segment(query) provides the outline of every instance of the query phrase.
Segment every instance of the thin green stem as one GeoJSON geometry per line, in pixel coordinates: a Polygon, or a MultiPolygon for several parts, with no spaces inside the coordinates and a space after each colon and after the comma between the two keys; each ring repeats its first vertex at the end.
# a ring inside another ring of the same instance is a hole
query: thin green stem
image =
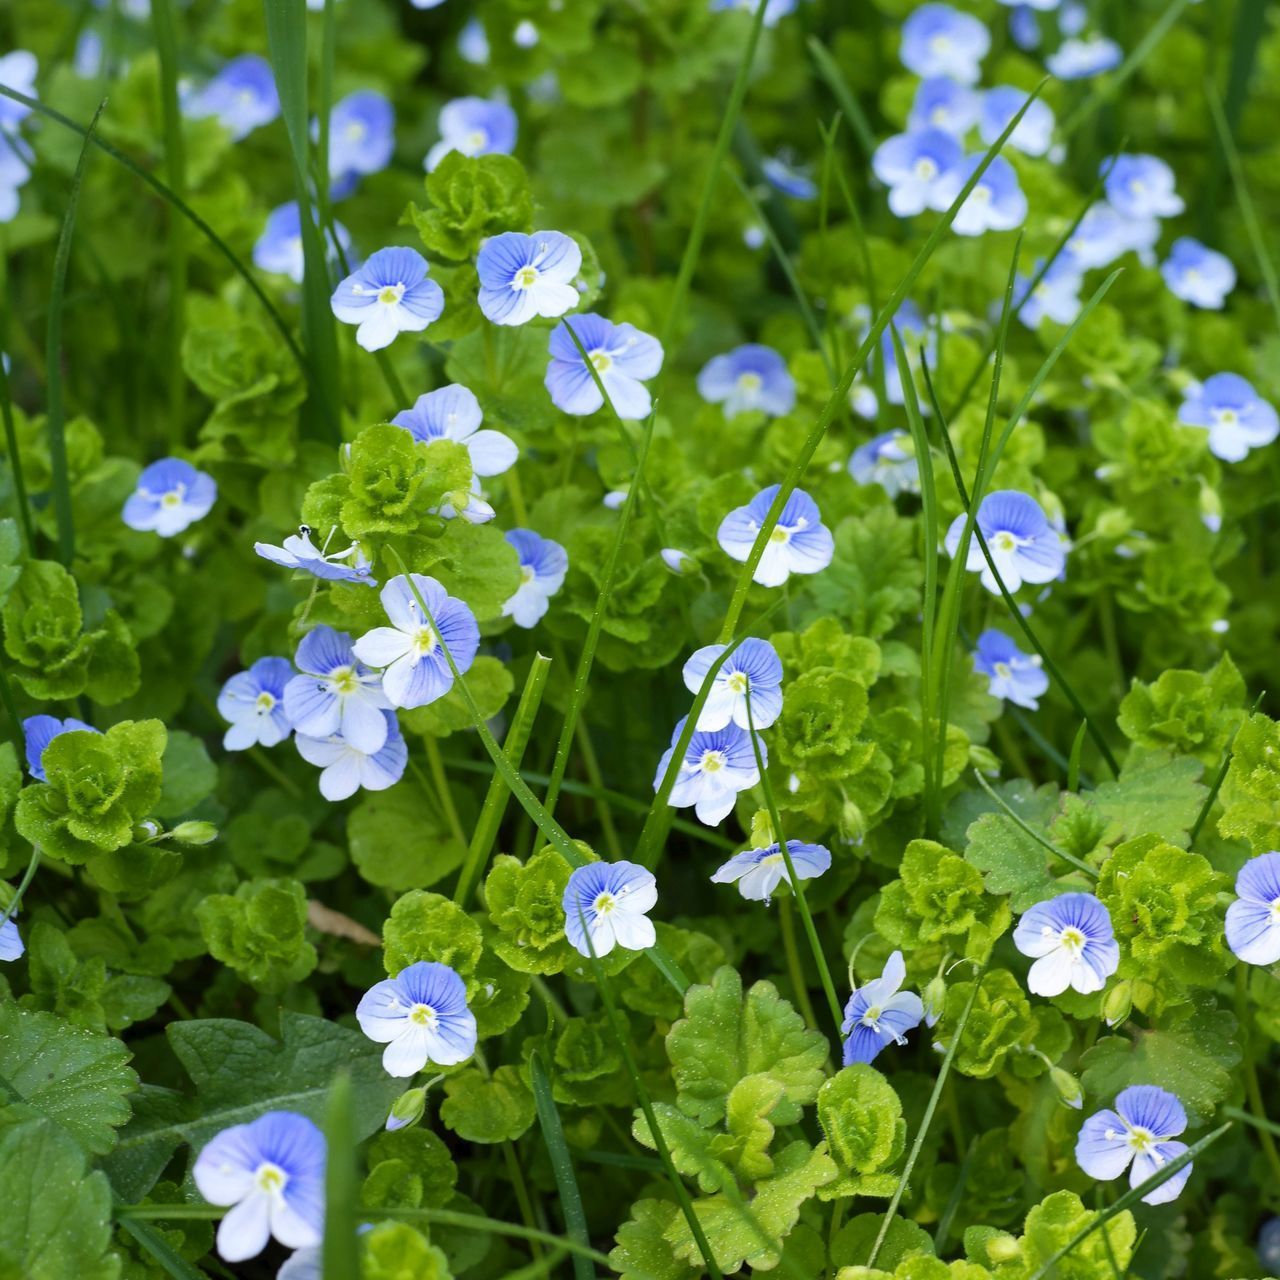
{"type": "Polygon", "coordinates": [[[1070,853],[1059,848],[1044,836],[1029,825],[990,785],[978,769],[973,769],[973,776],[981,788],[1015,824],[1025,834],[1053,855],[1067,862],[1096,880],[1099,875],[1098,870],[1070,853]]]}
{"type": "Polygon", "coordinates": [[[784,895],[778,900],[779,926],[787,968],[795,994],[796,1003],[802,1016],[810,1026],[819,1027],[818,1019],[810,998],[796,939],[795,926],[790,899],[784,895]]]}
{"type": "MultiPolygon", "coordinates": [[[[23,550],[28,557],[35,557],[36,545],[23,464],[14,421],[8,372],[4,366],[4,361],[0,360],[0,415],[3,419],[7,453],[13,478],[19,525],[22,532],[23,550]]],[[[4,336],[0,335],[0,347],[4,336]]]]}
{"type": "Polygon", "coordinates": [[[425,739],[425,753],[430,774],[444,813],[445,818],[451,834],[462,845],[466,846],[468,842],[454,802],[439,750],[438,739],[428,734],[425,739]]]}
{"type": "Polygon", "coordinates": [[[248,754],[260,768],[289,794],[294,799],[301,800],[303,794],[298,784],[270,759],[263,748],[255,745],[249,749],[248,754]]]}
{"type": "Polygon", "coordinates": [[[1280,1152],[1277,1148],[1274,1130],[1268,1119],[1254,1054],[1249,1043],[1254,1027],[1254,1020],[1248,997],[1249,966],[1240,962],[1236,969],[1235,992],[1235,1010],[1244,1041],[1243,1064],[1246,1094],[1253,1119],[1264,1123],[1256,1125],[1261,1146],[1275,1184],[1280,1186],[1280,1152]]]}
{"type": "Polygon", "coordinates": [[[41,858],[41,852],[38,846],[33,845],[31,857],[15,892],[0,917],[0,928],[4,927],[17,912],[26,893],[38,869],[41,858]]]}

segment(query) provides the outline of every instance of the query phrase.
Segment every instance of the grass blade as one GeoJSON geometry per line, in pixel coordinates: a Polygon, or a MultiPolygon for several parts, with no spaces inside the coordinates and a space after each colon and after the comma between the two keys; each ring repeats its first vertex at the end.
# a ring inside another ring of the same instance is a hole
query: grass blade
{"type": "MultiPolygon", "coordinates": [[[[582,1245],[588,1245],[587,1224],[580,1191],[544,1061],[541,1052],[533,1052],[529,1059],[530,1080],[540,1127],[556,1182],[567,1235],[582,1245]]],[[[594,1280],[595,1272],[590,1259],[579,1253],[574,1255],[572,1264],[575,1280],[594,1280]]]]}
{"type": "Polygon", "coordinates": [[[821,77],[831,91],[842,111],[848,118],[868,162],[876,148],[875,137],[864,111],[849,87],[832,55],[817,37],[810,36],[807,42],[808,49],[821,77]]]}
{"type": "Polygon", "coordinates": [[[207,1280],[206,1274],[182,1257],[158,1232],[141,1220],[128,1216],[118,1216],[117,1220],[118,1226],[135,1240],[173,1280],[207,1280]]]}
{"type": "Polygon", "coordinates": [[[973,769],[973,774],[981,789],[997,804],[1004,815],[1011,819],[1020,830],[1052,855],[1067,862],[1096,880],[1099,875],[1098,870],[1082,860],[1061,849],[1029,825],[990,785],[977,769],[973,769]]]}
{"type": "Polygon", "coordinates": [[[23,550],[28,557],[35,557],[35,538],[23,465],[16,434],[8,373],[0,359],[0,415],[3,419],[7,453],[13,478],[19,525],[22,532],[23,550]]]}
{"type": "Polygon", "coordinates": [[[323,1275],[332,1277],[359,1276],[360,1270],[356,1215],[359,1199],[355,1160],[352,1083],[348,1073],[342,1070],[334,1080],[327,1103],[324,1126],[327,1149],[325,1176],[325,1214],[322,1250],[323,1275]]]}

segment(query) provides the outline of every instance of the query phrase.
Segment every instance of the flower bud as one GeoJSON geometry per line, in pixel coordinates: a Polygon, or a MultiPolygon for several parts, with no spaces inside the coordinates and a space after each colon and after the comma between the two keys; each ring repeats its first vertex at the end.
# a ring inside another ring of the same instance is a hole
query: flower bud
{"type": "Polygon", "coordinates": [[[935,1026],[944,1011],[947,989],[944,979],[940,976],[935,976],[926,986],[922,994],[922,1000],[926,1024],[930,1027],[935,1026]]]}
{"type": "Polygon", "coordinates": [[[420,1120],[425,1111],[426,1088],[419,1087],[406,1091],[394,1103],[385,1125],[386,1131],[394,1131],[412,1126],[420,1120]]]}
{"type": "Polygon", "coordinates": [[[212,822],[191,820],[179,823],[169,834],[171,838],[180,842],[191,845],[202,845],[210,843],[218,837],[217,827],[212,822]]]}
{"type": "Polygon", "coordinates": [[[1054,1066],[1049,1071],[1050,1079],[1062,1102],[1066,1105],[1075,1109],[1081,1109],[1083,1104],[1083,1090],[1079,1081],[1070,1073],[1060,1067],[1054,1066]]]}
{"type": "Polygon", "coordinates": [[[1132,1007],[1132,984],[1126,980],[1115,985],[1104,997],[1102,1008],[1103,1016],[1108,1026],[1113,1027],[1125,1022],[1129,1018],[1132,1007]]]}

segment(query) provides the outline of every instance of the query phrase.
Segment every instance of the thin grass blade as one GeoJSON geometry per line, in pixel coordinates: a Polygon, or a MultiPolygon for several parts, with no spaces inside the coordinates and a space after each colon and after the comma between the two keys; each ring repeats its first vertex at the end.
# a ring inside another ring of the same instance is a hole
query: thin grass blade
{"type": "MultiPolygon", "coordinates": [[[[530,1080],[538,1119],[544,1142],[556,1181],[567,1236],[585,1247],[589,1242],[585,1212],[579,1187],[546,1067],[540,1052],[533,1052],[529,1059],[530,1080]]],[[[589,1258],[580,1253],[574,1255],[572,1264],[575,1280],[594,1280],[595,1272],[589,1258]]]]}
{"type": "Polygon", "coordinates": [[[324,1127],[327,1149],[325,1176],[325,1213],[322,1252],[324,1277],[354,1277],[360,1274],[359,1249],[357,1235],[358,1183],[356,1174],[352,1082],[349,1074],[342,1070],[334,1080],[327,1102],[324,1127]]]}
{"type": "Polygon", "coordinates": [[[119,1227],[136,1241],[152,1258],[159,1267],[173,1280],[207,1280],[206,1274],[185,1259],[153,1228],[140,1219],[121,1215],[117,1220],[119,1227]]]}

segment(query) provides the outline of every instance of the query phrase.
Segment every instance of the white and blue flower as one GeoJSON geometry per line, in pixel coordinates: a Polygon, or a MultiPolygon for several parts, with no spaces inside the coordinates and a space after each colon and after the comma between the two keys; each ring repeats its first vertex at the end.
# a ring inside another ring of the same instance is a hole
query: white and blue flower
{"type": "Polygon", "coordinates": [[[1235,462],[1244,459],[1251,449],[1271,444],[1280,434],[1280,419],[1274,406],[1259,396],[1253,386],[1244,378],[1233,373],[1219,373],[1188,387],[1177,418],[1182,424],[1207,430],[1210,451],[1221,460],[1235,462]]]}
{"type": "Polygon", "coordinates": [[[514,109],[502,101],[469,96],[450,101],[440,111],[438,122],[441,138],[427,153],[424,164],[427,171],[433,171],[448,153],[456,151],[467,158],[490,154],[511,154],[515,148],[518,130],[518,121],[514,109]]]}
{"type": "Polygon", "coordinates": [[[1235,884],[1237,900],[1228,907],[1226,915],[1226,940],[1232,952],[1245,963],[1268,967],[1280,960],[1280,853],[1268,852],[1248,860],[1239,872],[1235,884]]]}
{"type": "Polygon", "coordinates": [[[643,382],[658,375],[663,362],[663,350],[659,340],[627,323],[614,324],[596,313],[568,316],[551,333],[549,343],[550,359],[544,382],[555,406],[573,416],[586,416],[602,408],[604,400],[586,361],[594,368],[618,417],[635,421],[647,417],[652,407],[651,395],[643,382]],[[588,355],[585,361],[570,333],[570,328],[588,355]]]}
{"type": "MultiPolygon", "coordinates": [[[[750,734],[731,722],[715,732],[695,730],[679,766],[668,801],[675,808],[694,807],[697,818],[707,826],[716,826],[733,809],[738,793],[758,784],[760,776],[750,734]]],[[[659,789],[687,719],[683,717],[677,724],[672,734],[671,745],[661,756],[654,779],[654,791],[659,789]]],[[[767,752],[763,740],[758,740],[762,760],[767,764],[767,752]]]]}
{"type": "MultiPolygon", "coordinates": [[[[1003,156],[995,156],[957,212],[952,223],[952,230],[958,235],[977,236],[990,230],[1007,231],[1021,226],[1027,216],[1028,204],[1013,167],[1003,156]]],[[[941,208],[946,209],[954,201],[982,162],[984,156],[975,154],[966,158],[947,173],[940,185],[941,208]]]]}
{"type": "Polygon", "coordinates": [[[969,86],[944,75],[930,77],[921,81],[917,88],[908,120],[908,132],[915,133],[928,129],[940,129],[960,139],[978,122],[982,104],[979,94],[969,86]]]}
{"type": "Polygon", "coordinates": [[[73,717],[61,719],[45,714],[40,714],[24,719],[22,723],[26,759],[28,771],[33,778],[40,782],[46,781],[42,760],[44,751],[54,739],[64,733],[78,731],[97,733],[101,732],[85,722],[73,717]]]}
{"type": "MultiPolygon", "coordinates": [[[[29,98],[37,98],[36,77],[38,73],[38,59],[34,53],[23,49],[15,49],[0,57],[0,84],[29,98]]],[[[31,114],[32,107],[8,97],[0,97],[0,133],[9,133],[31,114]]]]}
{"type": "Polygon", "coordinates": [[[402,247],[379,249],[359,268],[339,283],[331,298],[332,313],[341,322],[358,326],[356,338],[360,346],[370,352],[386,348],[400,332],[420,332],[440,317],[444,306],[444,295],[439,285],[428,277],[429,266],[425,258],[414,250],[402,247]]]}
{"type": "Polygon", "coordinates": [[[646,868],[626,860],[612,863],[594,862],[577,868],[571,873],[562,898],[566,939],[583,956],[605,957],[617,946],[636,951],[647,949],[656,943],[655,927],[646,914],[657,904],[656,878],[646,868]]]}
{"type": "Polygon", "coordinates": [[[300,524],[298,533],[285,538],[281,547],[256,541],[254,548],[256,554],[280,566],[304,571],[321,580],[349,582],[377,586],[377,580],[372,577],[370,568],[357,543],[339,552],[326,553],[322,548],[317,548],[311,540],[312,529],[300,524]],[[355,556],[354,563],[348,563],[355,556]]]}
{"type": "MultiPolygon", "coordinates": [[[[268,215],[266,226],[253,248],[253,262],[262,271],[285,275],[296,284],[304,282],[305,260],[301,231],[301,219],[298,202],[291,201],[274,208],[268,215]]],[[[344,254],[351,249],[351,237],[345,226],[335,220],[332,224],[333,237],[326,245],[329,258],[336,261],[338,256],[334,249],[334,242],[342,248],[344,254]]]]}
{"type": "Polygon", "coordinates": [[[946,211],[957,189],[949,180],[964,159],[963,146],[952,133],[933,126],[917,131],[892,136],[878,146],[872,158],[872,167],[877,178],[889,188],[888,199],[889,208],[897,217],[911,217],[928,209],[946,211]]]}
{"type": "Polygon", "coordinates": [[[1123,216],[1106,201],[1098,201],[1089,207],[1065,246],[1066,253],[1081,271],[1106,266],[1129,250],[1135,251],[1143,262],[1149,265],[1154,263],[1154,248],[1160,237],[1160,222],[1154,218],[1128,218],[1123,216]]]}
{"type": "Polygon", "coordinates": [[[568,557],[563,545],[527,529],[512,529],[505,534],[505,539],[515,550],[519,560],[521,579],[516,592],[502,605],[502,616],[509,617],[520,627],[531,628],[547,613],[551,597],[562,587],[568,568],[568,557]]]}
{"type": "MultiPolygon", "coordinates": [[[[1137,1187],[1188,1150],[1186,1143],[1172,1140],[1185,1131],[1187,1120],[1183,1106],[1175,1095],[1154,1085],[1134,1085],[1125,1089],[1116,1097],[1115,1110],[1105,1109],[1086,1119],[1081,1129],[1075,1150],[1077,1163],[1087,1175],[1101,1181],[1115,1180],[1130,1166],[1130,1187],[1137,1187]]],[[[1160,1186],[1141,1198],[1143,1203],[1155,1205],[1175,1200],[1191,1175],[1193,1165],[1189,1163],[1160,1186]]]]}
{"type": "Polygon", "coordinates": [[[1081,994],[1100,992],[1118,968],[1120,956],[1108,910],[1095,895],[1071,891],[1035,905],[1023,914],[1013,934],[1014,944],[1022,954],[1034,959],[1028,975],[1028,989],[1034,994],[1047,997],[1059,996],[1069,988],[1081,994]]]}
{"type": "Polygon", "coordinates": [[[1178,298],[1200,308],[1217,310],[1222,308],[1229,293],[1234,289],[1237,278],[1235,268],[1228,258],[1191,237],[1180,237],[1172,244],[1169,256],[1161,265],[1160,270],[1168,289],[1178,298]]]}
{"type": "Polygon", "coordinates": [[[845,1007],[841,1030],[844,1035],[843,1066],[872,1062],[889,1043],[906,1044],[906,1033],[918,1026],[924,1015],[923,1003],[917,993],[900,991],[906,973],[902,952],[895,950],[888,959],[880,976],[854,991],[845,1007]]]}
{"type": "Polygon", "coordinates": [[[217,487],[212,477],[180,459],[169,457],[151,464],[142,471],[133,494],[127,499],[122,512],[124,523],[136,531],[154,532],[163,537],[170,537],[182,532],[209,513],[217,497],[217,487]]]}
{"type": "Polygon", "coordinates": [[[314,628],[301,640],[293,662],[301,674],[291,677],[284,689],[284,714],[297,732],[314,739],[340,735],[348,745],[365,754],[375,754],[385,745],[388,723],[382,712],[391,706],[382,690],[380,677],[354,657],[351,636],[324,625],[314,628]]]}
{"type": "MultiPolygon", "coordinates": [[[[1059,325],[1069,325],[1078,315],[1082,306],[1080,295],[1083,279],[1079,265],[1070,254],[1062,254],[1051,263],[1035,286],[1031,287],[1032,277],[1017,275],[1012,303],[1018,308],[1018,317],[1027,328],[1037,329],[1046,318],[1059,325]]],[[[1036,271],[1040,270],[1041,262],[1036,262],[1036,271]]]]}
{"type": "Polygon", "coordinates": [[[699,393],[707,402],[722,404],[725,416],[731,418],[741,413],[756,410],[775,416],[786,414],[795,406],[796,387],[785,360],[777,351],[765,345],[751,343],[742,345],[727,353],[713,357],[700,370],[696,381],[699,393]]]}
{"type": "Polygon", "coordinates": [[[536,231],[531,234],[507,232],[488,238],[481,247],[476,262],[480,285],[478,298],[481,311],[491,322],[502,325],[521,325],[536,317],[557,318],[578,304],[580,296],[574,283],[582,267],[582,251],[572,237],[556,231],[536,231]]]}
{"type": "Polygon", "coordinates": [[[348,798],[360,789],[371,791],[385,790],[400,780],[407,764],[407,748],[393,710],[382,711],[386,726],[386,736],[382,747],[374,753],[362,752],[339,734],[318,738],[299,733],[295,735],[294,742],[303,759],[321,769],[318,785],[323,798],[333,802],[348,798]]]}
{"type": "Polygon", "coordinates": [[[483,414],[479,401],[471,390],[460,384],[449,384],[418,397],[411,409],[398,412],[392,419],[392,423],[410,432],[420,443],[429,444],[438,440],[449,440],[462,445],[467,449],[475,476],[490,477],[504,473],[515,463],[519,455],[518,447],[507,435],[492,429],[481,429],[483,414]]]}
{"type": "MultiPolygon", "coordinates": [[[[713,883],[736,883],[743,898],[768,904],[783,879],[791,884],[791,877],[779,844],[775,842],[768,847],[745,850],[727,861],[710,877],[713,883]]],[[[825,873],[831,865],[831,853],[823,846],[792,839],[787,841],[787,852],[798,880],[813,879],[825,873]]]]}
{"type": "Polygon", "coordinates": [[[440,962],[418,961],[401,970],[396,976],[376,983],[360,1000],[355,1015],[363,1033],[372,1041],[386,1045],[381,1063],[388,1074],[400,1078],[413,1076],[429,1063],[450,1067],[471,1058],[477,1045],[477,1023],[467,1004],[465,983],[454,969],[440,962]]]}
{"type": "Polygon", "coordinates": [[[229,678],[218,695],[217,711],[230,725],[223,738],[224,749],[233,751],[246,750],[258,745],[266,747],[274,746],[288,737],[293,728],[284,703],[286,686],[294,674],[291,664],[285,658],[265,657],[259,659],[247,670],[229,678]]]}
{"type": "Polygon", "coordinates": [[[1038,710],[1038,699],[1048,690],[1049,680],[1042,668],[1042,661],[1039,655],[1024,654],[1007,635],[997,629],[988,629],[979,636],[973,656],[974,670],[989,677],[989,694],[1030,710],[1038,710]]]}
{"type": "Polygon", "coordinates": [[[206,84],[189,95],[183,103],[184,114],[191,118],[215,117],[237,142],[256,129],[275,120],[280,115],[280,100],[270,64],[258,54],[247,54],[232,59],[206,84]]]}
{"type": "MultiPolygon", "coordinates": [[[[1005,85],[992,88],[982,95],[979,122],[979,135],[988,146],[994,144],[1030,97],[1026,91],[1012,86],[1005,85]]],[[[1030,156],[1044,156],[1052,145],[1055,118],[1052,109],[1040,98],[1031,102],[1005,144],[1030,156]]]]}
{"type": "Polygon", "coordinates": [[[348,194],[360,177],[380,172],[389,165],[394,151],[394,110],[388,98],[372,90],[361,90],[348,95],[333,106],[329,123],[329,175],[336,197],[348,194]]]}
{"type": "Polygon", "coordinates": [[[1122,154],[1109,161],[1103,161],[1104,189],[1108,201],[1117,212],[1129,219],[1165,218],[1180,215],[1186,206],[1177,192],[1174,173],[1168,164],[1156,156],[1145,154],[1122,154]]]}
{"type": "Polygon", "coordinates": [[[913,443],[908,432],[897,428],[878,435],[855,450],[848,464],[850,475],[860,485],[878,484],[892,498],[903,492],[914,493],[919,492],[919,471],[913,443]]]}
{"type": "Polygon", "coordinates": [[[20,958],[25,952],[25,945],[21,937],[16,921],[10,916],[0,927],[0,962],[13,962],[20,958]]]}
{"type": "Polygon", "coordinates": [[[490,62],[491,50],[485,27],[479,18],[473,16],[467,20],[459,32],[457,39],[458,54],[467,62],[476,66],[485,66],[490,62]]]}
{"type": "MultiPolygon", "coordinates": [[[[739,644],[721,666],[713,681],[709,694],[697,721],[698,730],[712,733],[732,723],[745,730],[751,728],[762,729],[771,726],[782,712],[782,693],[783,665],[772,644],[760,638],[748,637],[739,644]]],[[[721,644],[714,644],[697,649],[685,663],[682,674],[686,687],[695,694],[701,689],[708,671],[728,646],[721,644]]]]}
{"type": "MultiPolygon", "coordinates": [[[[1025,582],[1039,585],[1053,581],[1064,571],[1066,552],[1060,533],[1052,527],[1039,504],[1030,496],[1014,490],[1000,490],[988,494],[980,505],[976,521],[1006,588],[1012,594],[1025,582]]],[[[999,594],[999,587],[976,537],[971,538],[966,565],[967,571],[980,572],[983,585],[994,594],[999,594]]],[[[955,518],[945,538],[946,551],[953,557],[957,552],[965,523],[964,514],[955,518]]]]}
{"type": "Polygon", "coordinates": [[[927,3],[915,9],[901,26],[900,60],[908,70],[922,77],[948,76],[961,83],[971,85],[979,81],[982,61],[990,49],[990,32],[979,19],[942,3],[927,3]]]}
{"type": "MultiPolygon", "coordinates": [[[[830,564],[834,554],[834,542],[831,532],[821,521],[821,514],[814,499],[798,488],[788,498],[753,573],[753,581],[764,587],[782,586],[792,573],[809,574],[819,572],[830,564]]],[[[725,553],[738,562],[746,562],[780,487],[775,484],[763,490],[745,506],[734,509],[724,518],[717,532],[718,543],[725,553]]]]}
{"type": "Polygon", "coordinates": [[[1064,81],[1088,79],[1118,67],[1123,59],[1123,49],[1114,41],[1099,34],[1082,38],[1074,37],[1063,40],[1058,49],[1046,58],[1046,67],[1057,78],[1064,81]]]}
{"type": "Polygon", "coordinates": [[[762,157],[760,164],[761,174],[772,188],[788,197],[804,201],[811,201],[817,198],[818,188],[811,176],[808,168],[797,165],[784,155],[762,157]]]}

